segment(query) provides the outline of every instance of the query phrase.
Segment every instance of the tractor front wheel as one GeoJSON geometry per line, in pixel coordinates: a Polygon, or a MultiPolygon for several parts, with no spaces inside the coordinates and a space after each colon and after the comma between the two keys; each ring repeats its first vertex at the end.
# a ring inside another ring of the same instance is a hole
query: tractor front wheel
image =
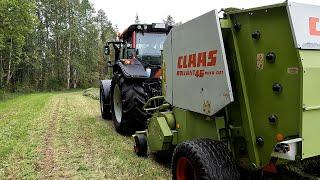
{"type": "Polygon", "coordinates": [[[214,141],[210,139],[198,139],[200,140],[188,141],[184,142],[180,144],[175,148],[172,160],[172,172],[174,180],[182,180],[203,179],[220,180],[224,179],[233,180],[240,179],[240,176],[238,172],[234,162],[233,162],[231,154],[227,148],[222,142],[214,141]]]}

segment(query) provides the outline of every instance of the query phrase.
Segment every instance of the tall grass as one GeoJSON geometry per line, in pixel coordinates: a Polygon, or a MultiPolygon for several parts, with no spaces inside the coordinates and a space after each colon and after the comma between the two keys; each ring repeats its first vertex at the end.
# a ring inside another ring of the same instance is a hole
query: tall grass
{"type": "Polygon", "coordinates": [[[0,101],[4,101],[18,97],[20,95],[22,94],[20,93],[10,93],[8,92],[4,89],[0,89],[0,101]]]}

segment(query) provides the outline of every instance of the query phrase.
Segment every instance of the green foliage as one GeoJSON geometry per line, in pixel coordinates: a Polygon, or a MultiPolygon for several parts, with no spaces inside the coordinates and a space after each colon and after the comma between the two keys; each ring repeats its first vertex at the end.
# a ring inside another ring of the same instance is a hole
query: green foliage
{"type": "Polygon", "coordinates": [[[1,32],[0,35],[0,50],[4,49],[5,47],[5,40],[4,42],[5,38],[3,32],[1,32]]]}
{"type": "Polygon", "coordinates": [[[51,78],[48,80],[47,87],[48,90],[59,91],[63,89],[63,85],[62,81],[59,80],[54,78],[51,78]]]}
{"type": "Polygon", "coordinates": [[[0,84],[13,91],[28,91],[57,90],[73,88],[83,88],[96,86],[99,78],[102,77],[105,71],[105,63],[102,50],[105,42],[116,38],[116,31],[102,9],[95,16],[95,10],[88,0],[59,0],[55,1],[47,0],[31,0],[27,1],[15,0],[0,0],[0,84]]]}
{"type": "Polygon", "coordinates": [[[0,30],[1,34],[0,39],[0,84],[6,81],[6,85],[8,86],[11,79],[13,78],[14,74],[22,60],[21,58],[24,52],[25,40],[28,35],[32,32],[32,28],[34,24],[35,17],[33,13],[35,9],[35,2],[32,0],[28,1],[10,0],[2,0],[0,3],[0,30]]]}

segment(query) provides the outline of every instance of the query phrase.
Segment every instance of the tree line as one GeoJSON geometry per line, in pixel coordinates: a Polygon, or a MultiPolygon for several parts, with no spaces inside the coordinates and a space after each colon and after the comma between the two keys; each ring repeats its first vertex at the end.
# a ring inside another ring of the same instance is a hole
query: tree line
{"type": "MultiPolygon", "coordinates": [[[[163,23],[169,25],[174,26],[178,26],[182,24],[182,23],[181,21],[176,23],[173,17],[169,14],[166,18],[162,20],[163,23]]],[[[134,20],[135,25],[136,24],[140,24],[141,22],[139,18],[139,17],[137,12],[134,20]]]]}
{"type": "Polygon", "coordinates": [[[104,78],[106,66],[103,53],[104,42],[116,39],[116,29],[108,19],[104,11],[100,9],[96,14],[92,4],[87,0],[0,0],[0,88],[12,91],[36,91],[55,90],[75,88],[84,88],[97,85],[99,80],[104,78]]]}

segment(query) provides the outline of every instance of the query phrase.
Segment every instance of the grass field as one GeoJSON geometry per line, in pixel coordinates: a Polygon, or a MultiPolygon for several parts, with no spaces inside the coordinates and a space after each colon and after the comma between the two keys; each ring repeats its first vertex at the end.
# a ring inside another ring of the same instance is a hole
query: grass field
{"type": "Polygon", "coordinates": [[[138,158],[133,151],[133,143],[131,137],[123,137],[116,133],[114,129],[111,121],[102,120],[100,116],[99,107],[99,101],[86,97],[80,92],[48,93],[43,93],[23,95],[17,97],[0,103],[0,177],[7,179],[58,179],[62,178],[81,179],[171,179],[170,169],[165,165],[157,162],[152,158],[138,158]]]}

